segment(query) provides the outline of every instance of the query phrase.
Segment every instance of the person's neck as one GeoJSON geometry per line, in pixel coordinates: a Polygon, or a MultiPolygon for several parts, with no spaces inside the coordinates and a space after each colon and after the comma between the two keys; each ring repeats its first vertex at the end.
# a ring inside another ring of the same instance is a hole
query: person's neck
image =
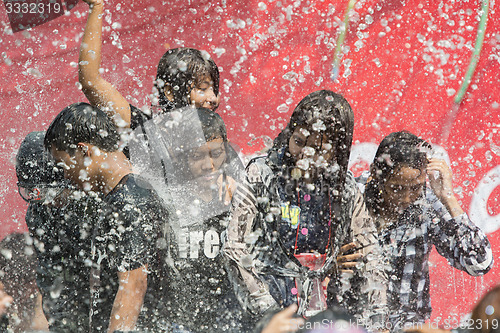
{"type": "Polygon", "coordinates": [[[129,161],[122,152],[109,152],[103,160],[101,164],[106,164],[109,166],[107,168],[103,168],[100,173],[98,182],[99,186],[99,190],[102,194],[106,195],[114,189],[120,182],[125,176],[133,172],[132,167],[129,161]]]}

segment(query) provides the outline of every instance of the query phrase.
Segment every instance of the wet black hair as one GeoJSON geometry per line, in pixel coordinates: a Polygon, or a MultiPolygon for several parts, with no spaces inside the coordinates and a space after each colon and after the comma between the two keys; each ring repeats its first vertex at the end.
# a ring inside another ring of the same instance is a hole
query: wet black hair
{"type": "Polygon", "coordinates": [[[163,56],[158,63],[156,79],[154,85],[158,92],[159,96],[159,103],[164,111],[168,111],[190,105],[189,95],[191,91],[203,78],[208,77],[212,80],[215,95],[218,96],[219,92],[219,70],[213,59],[205,52],[191,48],[176,48],[168,50],[163,56]],[[168,84],[172,89],[173,101],[169,101],[165,95],[165,86],[168,84]]]}
{"type": "MultiPolygon", "coordinates": [[[[354,116],[352,108],[346,99],[340,94],[327,90],[320,90],[309,94],[298,103],[291,116],[289,123],[282,131],[274,141],[270,154],[276,151],[284,148],[288,152],[289,141],[296,128],[303,127],[311,131],[312,125],[320,119],[326,127],[325,134],[332,139],[334,154],[334,161],[339,167],[339,178],[343,184],[337,184],[341,186],[338,193],[342,193],[344,180],[347,174],[350,151],[352,145],[354,122],[354,116]]],[[[288,158],[285,158],[283,167],[287,167],[291,164],[295,162],[288,158]]]]}
{"type": "Polygon", "coordinates": [[[402,167],[405,166],[421,170],[427,166],[428,160],[427,153],[431,151],[431,145],[427,142],[413,134],[407,131],[400,131],[391,133],[383,139],[378,148],[373,162],[370,168],[372,179],[366,184],[365,195],[366,203],[369,210],[373,213],[378,214],[383,203],[383,187],[386,181],[396,172],[402,167]]]}
{"type": "Polygon", "coordinates": [[[165,137],[168,138],[170,149],[177,151],[182,151],[186,150],[217,138],[222,138],[224,142],[227,142],[227,131],[223,120],[218,114],[206,108],[201,107],[195,108],[190,106],[177,110],[179,114],[164,119],[164,124],[159,123],[159,127],[163,129],[165,137]]]}
{"type": "Polygon", "coordinates": [[[62,170],[56,168],[52,160],[44,148],[44,140],[45,132],[32,132],[27,135],[21,144],[16,155],[16,173],[18,180],[18,185],[22,187],[29,187],[43,185],[49,185],[53,186],[64,183],[64,176],[62,170]]]}
{"type": "Polygon", "coordinates": [[[111,118],[103,111],[89,104],[81,102],[73,104],[63,109],[55,118],[50,125],[46,133],[44,141],[45,149],[49,150],[53,147],[60,151],[65,151],[73,155],[78,143],[85,143],[93,145],[104,151],[110,152],[118,150],[118,144],[120,137],[115,124],[111,118]]]}
{"type": "Polygon", "coordinates": [[[227,132],[224,121],[222,120],[221,116],[214,112],[208,109],[204,108],[197,108],[197,114],[199,118],[202,125],[202,128],[206,141],[210,141],[217,138],[222,138],[224,142],[227,142],[227,132]]]}

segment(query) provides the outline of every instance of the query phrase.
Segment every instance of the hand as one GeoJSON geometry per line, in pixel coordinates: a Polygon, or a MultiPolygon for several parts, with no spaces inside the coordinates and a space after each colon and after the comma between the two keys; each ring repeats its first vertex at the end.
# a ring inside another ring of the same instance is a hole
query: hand
{"type": "Polygon", "coordinates": [[[450,169],[444,160],[436,159],[430,159],[430,160],[427,166],[427,172],[431,188],[441,201],[453,195],[452,178],[452,174],[450,169]]]}
{"type": "Polygon", "coordinates": [[[352,242],[341,247],[339,254],[337,257],[337,267],[341,272],[346,273],[353,273],[353,269],[357,266],[358,262],[363,256],[363,254],[358,252],[357,253],[347,254],[346,253],[356,248],[356,243],[352,242]]]}
{"type": "Polygon", "coordinates": [[[98,5],[102,5],[104,4],[104,0],[82,0],[85,2],[91,7],[98,5]]]}
{"type": "Polygon", "coordinates": [[[262,330],[262,333],[274,333],[295,332],[304,325],[304,318],[295,318],[293,317],[297,310],[297,305],[292,303],[289,307],[274,315],[267,326],[262,330]]]}
{"type": "Polygon", "coordinates": [[[463,211],[453,193],[452,176],[451,170],[444,160],[436,159],[430,159],[430,160],[427,166],[427,172],[431,188],[441,202],[446,206],[453,218],[463,213],[463,211]]]}
{"type": "Polygon", "coordinates": [[[229,205],[236,190],[238,185],[236,181],[231,177],[227,176],[225,178],[225,182],[223,181],[224,177],[224,175],[220,175],[217,180],[217,184],[219,191],[219,200],[223,201],[225,205],[229,205]]]}

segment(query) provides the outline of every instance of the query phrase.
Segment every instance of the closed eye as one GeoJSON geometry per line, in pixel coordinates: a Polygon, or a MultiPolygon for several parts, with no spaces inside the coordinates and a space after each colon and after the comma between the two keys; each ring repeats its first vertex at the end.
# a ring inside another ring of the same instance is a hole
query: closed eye
{"type": "Polygon", "coordinates": [[[223,153],[222,149],[217,149],[219,150],[215,150],[210,153],[211,157],[216,158],[220,157],[223,153]]]}

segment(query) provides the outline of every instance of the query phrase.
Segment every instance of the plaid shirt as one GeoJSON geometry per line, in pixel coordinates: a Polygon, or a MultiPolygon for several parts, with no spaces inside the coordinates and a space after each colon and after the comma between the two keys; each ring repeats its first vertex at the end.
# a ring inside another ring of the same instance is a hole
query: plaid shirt
{"type": "MultiPolygon", "coordinates": [[[[434,245],[438,253],[447,259],[450,265],[473,276],[483,275],[491,269],[493,262],[491,246],[486,236],[478,227],[473,224],[465,213],[457,217],[453,218],[445,207],[431,190],[427,187],[425,199],[419,200],[403,212],[397,222],[384,227],[379,232],[379,238],[390,263],[388,295],[391,311],[389,318],[393,324],[403,325],[406,323],[423,322],[429,318],[432,312],[429,290],[430,284],[428,259],[434,245]]],[[[369,174],[365,173],[358,180],[363,191],[369,174]]]]}

